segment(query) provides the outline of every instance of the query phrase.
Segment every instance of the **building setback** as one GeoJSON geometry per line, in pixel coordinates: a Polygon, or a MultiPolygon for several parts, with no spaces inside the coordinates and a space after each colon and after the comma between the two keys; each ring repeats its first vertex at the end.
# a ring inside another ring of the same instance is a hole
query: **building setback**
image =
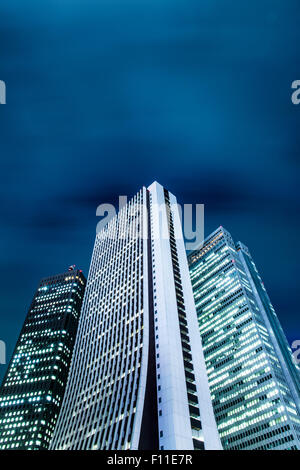
{"type": "Polygon", "coordinates": [[[148,189],[142,188],[97,235],[91,262],[86,291],[66,392],[59,418],[50,449],[207,449],[220,448],[220,442],[214,418],[192,291],[178,210],[175,197],[157,183],[153,183],[148,189]]]}
{"type": "Polygon", "coordinates": [[[215,415],[222,443],[225,449],[300,449],[299,389],[299,369],[292,359],[292,354],[275,312],[248,249],[240,242],[236,244],[230,234],[221,226],[205,240],[201,248],[192,252],[188,257],[198,319],[215,415]]]}
{"type": "Polygon", "coordinates": [[[33,450],[48,449],[56,422],[63,397],[73,350],[84,292],[86,281],[82,272],[72,267],[65,273],[42,279],[35,294],[15,348],[0,390],[0,449],[33,450]]]}

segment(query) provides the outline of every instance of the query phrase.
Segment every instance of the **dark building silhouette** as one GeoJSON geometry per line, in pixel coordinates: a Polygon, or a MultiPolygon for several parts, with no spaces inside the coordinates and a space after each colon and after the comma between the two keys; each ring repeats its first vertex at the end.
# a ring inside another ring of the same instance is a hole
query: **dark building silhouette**
{"type": "Polygon", "coordinates": [[[67,272],[41,280],[30,307],[1,387],[0,392],[0,449],[26,449],[35,450],[48,448],[57,419],[63,397],[76,335],[86,282],[83,273],[72,265],[67,272]]]}

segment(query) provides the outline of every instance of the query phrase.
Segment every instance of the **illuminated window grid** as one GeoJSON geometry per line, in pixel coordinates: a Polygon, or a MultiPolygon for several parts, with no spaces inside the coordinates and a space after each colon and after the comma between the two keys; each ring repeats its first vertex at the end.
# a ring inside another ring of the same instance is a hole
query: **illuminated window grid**
{"type": "MultiPolygon", "coordinates": [[[[288,385],[289,374],[278,358],[278,351],[273,343],[265,311],[259,301],[257,291],[253,286],[253,277],[247,269],[247,263],[258,273],[247,249],[241,244],[236,245],[228,232],[221,227],[207,239],[202,249],[196,251],[189,256],[190,271],[197,311],[199,325],[216,419],[224,448],[233,449],[284,449],[299,448],[299,416],[294,397],[288,385]]],[[[273,316],[275,312],[269,301],[273,316]]]]}

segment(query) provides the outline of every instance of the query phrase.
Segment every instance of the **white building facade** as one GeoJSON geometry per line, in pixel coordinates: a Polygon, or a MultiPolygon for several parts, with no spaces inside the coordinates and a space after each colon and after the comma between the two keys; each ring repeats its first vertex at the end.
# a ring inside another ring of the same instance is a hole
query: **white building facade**
{"type": "Polygon", "coordinates": [[[96,237],[66,392],[51,445],[51,449],[83,449],[116,450],[159,449],[163,450],[222,449],[214,417],[192,290],[176,198],[156,182],[147,188],[143,187],[119,212],[96,237]]]}

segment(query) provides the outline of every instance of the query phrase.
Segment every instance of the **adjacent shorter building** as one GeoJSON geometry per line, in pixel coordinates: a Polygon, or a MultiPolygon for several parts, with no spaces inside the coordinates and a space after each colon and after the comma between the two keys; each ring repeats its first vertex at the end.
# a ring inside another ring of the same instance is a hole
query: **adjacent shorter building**
{"type": "Polygon", "coordinates": [[[49,445],[58,416],[64,393],[79,319],[86,281],[81,271],[73,266],[65,273],[42,279],[35,294],[15,348],[0,390],[0,449],[31,450],[47,449],[49,445]]]}
{"type": "Polygon", "coordinates": [[[214,417],[192,290],[176,197],[156,182],[147,188],[143,187],[96,236],[79,327],[65,396],[50,448],[54,449],[99,450],[129,450],[143,449],[162,450],[221,449],[220,441],[214,417]]]}
{"type": "Polygon", "coordinates": [[[223,446],[227,449],[300,449],[300,417],[299,392],[300,388],[299,369],[292,359],[292,354],[273,307],[248,249],[241,243],[235,243],[227,231],[220,227],[205,240],[203,246],[189,255],[188,259],[198,319],[215,415],[223,446]]]}

